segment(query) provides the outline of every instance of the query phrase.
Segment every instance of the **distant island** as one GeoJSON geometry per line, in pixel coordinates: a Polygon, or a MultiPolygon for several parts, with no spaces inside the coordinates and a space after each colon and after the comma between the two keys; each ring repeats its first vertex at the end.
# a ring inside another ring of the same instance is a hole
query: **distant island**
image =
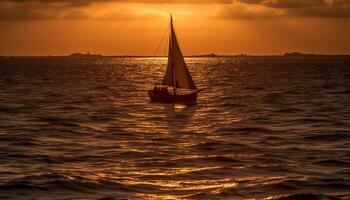
{"type": "Polygon", "coordinates": [[[214,53],[201,55],[197,55],[185,56],[188,57],[350,57],[350,55],[328,55],[320,54],[306,53],[308,54],[297,52],[287,52],[287,53],[279,55],[249,55],[245,54],[233,55],[219,55],[214,53]]]}
{"type": "Polygon", "coordinates": [[[86,54],[78,53],[74,53],[69,56],[69,57],[82,58],[95,58],[102,57],[102,55],[98,54],[90,54],[88,51],[86,54]]]}
{"type": "Polygon", "coordinates": [[[326,56],[324,55],[310,54],[305,54],[297,52],[292,52],[290,53],[286,53],[282,56],[287,57],[293,57],[308,56],[326,56]]]}
{"type": "Polygon", "coordinates": [[[213,53],[210,54],[198,55],[186,56],[189,57],[243,57],[250,56],[245,54],[233,55],[220,55],[213,53]]]}
{"type": "Polygon", "coordinates": [[[212,54],[198,55],[194,55],[190,57],[220,57],[220,56],[214,53],[210,53],[212,54]]]}

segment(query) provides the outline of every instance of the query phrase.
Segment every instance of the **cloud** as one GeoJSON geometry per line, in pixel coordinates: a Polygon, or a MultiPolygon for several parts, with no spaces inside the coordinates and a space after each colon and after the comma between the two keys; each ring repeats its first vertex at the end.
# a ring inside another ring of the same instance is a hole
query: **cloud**
{"type": "Polygon", "coordinates": [[[76,10],[72,11],[66,14],[62,17],[62,19],[73,20],[84,20],[93,19],[93,17],[87,13],[83,11],[79,10],[76,10]]]}
{"type": "Polygon", "coordinates": [[[238,2],[249,4],[255,4],[262,5],[267,7],[278,8],[302,8],[306,7],[323,6],[327,5],[327,3],[323,0],[238,0],[238,2]]]}
{"type": "Polygon", "coordinates": [[[134,10],[130,9],[126,9],[120,10],[122,9],[119,10],[109,11],[99,15],[91,15],[83,11],[79,10],[72,11],[64,15],[60,18],[58,19],[75,20],[93,20],[112,21],[116,21],[135,20],[144,20],[155,19],[163,16],[157,14],[144,11],[145,12],[137,12],[134,10]]]}
{"type": "Polygon", "coordinates": [[[137,11],[130,9],[126,10],[122,9],[124,10],[119,9],[121,10],[110,11],[103,14],[94,18],[97,20],[140,20],[146,20],[155,19],[160,17],[164,17],[162,15],[152,12],[145,11],[141,12],[137,12],[137,11]]]}
{"type": "MultiPolygon", "coordinates": [[[[119,6],[125,8],[123,9],[118,8],[118,4],[113,10],[109,9],[105,11],[96,9],[92,7],[81,7],[89,1],[83,0],[78,0],[73,2],[75,3],[71,5],[64,4],[73,1],[63,0],[58,3],[54,0],[29,1],[25,0],[13,0],[15,1],[5,3],[0,1],[0,21],[28,21],[51,20],[121,20],[143,20],[152,19],[160,16],[157,12],[151,13],[144,9],[138,12],[131,9],[126,6],[119,6]]],[[[100,0],[102,1],[106,2],[109,0],[100,0]]]]}
{"type": "Polygon", "coordinates": [[[234,4],[230,6],[223,6],[217,13],[216,18],[237,20],[238,19],[265,19],[288,18],[306,17],[329,18],[350,18],[350,0],[236,0],[236,5],[234,4]]]}
{"type": "Polygon", "coordinates": [[[223,4],[229,4],[233,2],[233,0],[3,0],[3,2],[25,3],[31,2],[50,3],[62,3],[67,4],[73,6],[84,6],[89,5],[92,3],[104,3],[108,2],[123,3],[145,3],[166,4],[208,4],[212,3],[223,4]]]}
{"type": "Polygon", "coordinates": [[[35,20],[52,19],[56,19],[57,17],[58,16],[54,13],[46,13],[33,10],[29,10],[9,8],[0,8],[0,21],[31,21],[35,20]]]}
{"type": "Polygon", "coordinates": [[[331,3],[333,6],[341,6],[350,5],[350,0],[332,0],[331,3]]]}
{"type": "Polygon", "coordinates": [[[327,5],[325,1],[323,0],[292,0],[294,1],[288,0],[280,0],[276,1],[266,1],[263,5],[270,7],[277,8],[299,8],[312,7],[323,6],[327,5]]]}
{"type": "Polygon", "coordinates": [[[31,9],[20,7],[12,7],[10,8],[0,8],[0,21],[28,21],[51,20],[85,20],[108,21],[114,21],[137,20],[148,20],[160,18],[164,17],[162,13],[152,10],[147,9],[137,10],[129,8],[121,8],[110,10],[103,12],[95,12],[89,13],[88,10],[80,9],[58,10],[60,11],[50,9],[46,10],[42,10],[42,8],[35,9],[31,9]]]}
{"type": "Polygon", "coordinates": [[[250,20],[259,19],[271,19],[293,17],[348,18],[350,17],[350,0],[4,0],[0,1],[0,21],[43,20],[61,19],[70,20],[83,20],[87,19],[92,20],[148,20],[163,17],[156,11],[147,11],[127,9],[119,9],[122,7],[129,7],[129,3],[137,3],[150,4],[150,6],[144,6],[144,8],[149,8],[156,4],[217,4],[216,8],[220,8],[215,16],[216,19],[231,19],[235,20],[240,19],[250,20]],[[108,2],[115,4],[115,9],[111,10],[95,9],[94,7],[108,2]]]}
{"type": "Polygon", "coordinates": [[[329,18],[349,18],[350,16],[350,6],[334,6],[330,7],[316,7],[310,8],[296,9],[288,10],[287,15],[298,17],[310,17],[329,18]]]}
{"type": "Polygon", "coordinates": [[[227,6],[221,8],[215,17],[215,18],[220,19],[227,19],[225,20],[234,19],[271,19],[281,17],[279,12],[276,11],[272,9],[263,8],[255,9],[249,9],[247,6],[240,4],[237,5],[227,6]]]}
{"type": "Polygon", "coordinates": [[[124,11],[120,10],[116,11],[107,11],[103,14],[101,14],[102,10],[91,10],[91,5],[107,3],[115,3],[117,8],[120,5],[126,5],[132,3],[157,4],[227,4],[231,4],[234,0],[0,0],[0,21],[20,21],[41,20],[58,19],[81,20],[85,19],[104,20],[129,20],[152,19],[158,17],[156,13],[141,13],[130,11],[124,11]],[[98,16],[97,12],[99,12],[99,16],[98,16]]]}

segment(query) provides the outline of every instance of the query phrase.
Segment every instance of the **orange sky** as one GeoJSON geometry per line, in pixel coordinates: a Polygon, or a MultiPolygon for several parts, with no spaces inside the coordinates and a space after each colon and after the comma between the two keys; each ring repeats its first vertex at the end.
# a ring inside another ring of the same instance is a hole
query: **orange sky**
{"type": "Polygon", "coordinates": [[[2,0],[0,4],[0,55],[65,55],[77,52],[88,52],[106,55],[154,55],[158,45],[169,22],[169,13],[173,13],[176,31],[182,48],[185,55],[216,53],[221,54],[277,54],[294,51],[309,53],[336,54],[350,54],[350,0],[184,0],[42,0],[2,0]]]}

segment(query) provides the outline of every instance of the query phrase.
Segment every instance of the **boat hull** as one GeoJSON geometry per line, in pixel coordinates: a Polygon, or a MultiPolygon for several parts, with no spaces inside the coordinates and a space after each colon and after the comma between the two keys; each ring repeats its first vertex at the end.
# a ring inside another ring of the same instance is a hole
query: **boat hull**
{"type": "Polygon", "coordinates": [[[198,92],[194,92],[186,94],[170,94],[172,93],[164,94],[158,94],[153,91],[154,90],[149,90],[151,91],[148,91],[149,96],[152,102],[169,103],[177,103],[196,102],[198,94],[198,92]]]}

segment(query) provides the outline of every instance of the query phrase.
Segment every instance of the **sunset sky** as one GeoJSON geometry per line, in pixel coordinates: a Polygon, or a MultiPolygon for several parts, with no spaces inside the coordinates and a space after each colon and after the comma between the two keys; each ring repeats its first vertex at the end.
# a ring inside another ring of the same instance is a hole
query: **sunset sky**
{"type": "Polygon", "coordinates": [[[336,54],[350,54],[350,0],[0,0],[0,55],[65,55],[77,52],[88,52],[106,55],[154,55],[158,45],[168,25],[170,12],[174,17],[176,31],[182,48],[185,55],[216,53],[221,54],[277,54],[294,51],[309,53],[336,54]]]}

